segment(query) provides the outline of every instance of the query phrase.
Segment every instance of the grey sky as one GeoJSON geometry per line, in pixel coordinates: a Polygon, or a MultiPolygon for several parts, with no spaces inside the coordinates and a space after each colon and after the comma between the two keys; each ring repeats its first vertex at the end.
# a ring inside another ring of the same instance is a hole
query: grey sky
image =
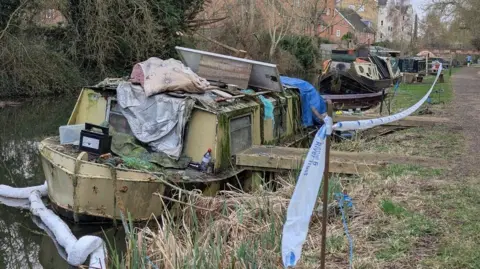
{"type": "Polygon", "coordinates": [[[430,2],[429,0],[411,0],[412,5],[413,5],[415,10],[419,17],[423,17],[424,11],[422,10],[424,6],[430,2]]]}

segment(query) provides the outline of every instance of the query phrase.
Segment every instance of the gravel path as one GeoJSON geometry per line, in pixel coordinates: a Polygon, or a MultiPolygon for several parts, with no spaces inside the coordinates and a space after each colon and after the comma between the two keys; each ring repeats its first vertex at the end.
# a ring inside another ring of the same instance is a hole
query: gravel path
{"type": "Polygon", "coordinates": [[[464,134],[466,145],[465,154],[457,163],[458,165],[454,172],[460,176],[475,176],[480,175],[480,137],[479,133],[480,127],[480,68],[470,67],[468,68],[464,68],[459,71],[453,77],[452,84],[454,93],[453,108],[453,119],[456,125],[461,127],[464,134]]]}

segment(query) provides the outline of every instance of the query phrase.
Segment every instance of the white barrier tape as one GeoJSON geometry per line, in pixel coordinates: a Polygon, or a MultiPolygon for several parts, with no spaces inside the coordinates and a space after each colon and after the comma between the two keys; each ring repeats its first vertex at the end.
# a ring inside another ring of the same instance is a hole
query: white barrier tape
{"type": "Polygon", "coordinates": [[[283,227],[282,246],[282,258],[285,267],[295,266],[301,256],[302,246],[307,235],[310,220],[321,183],[325,164],[326,143],[327,128],[325,123],[317,133],[309,150],[297,182],[295,189],[288,207],[286,221],[283,227]]]}
{"type": "Polygon", "coordinates": [[[399,113],[389,116],[370,120],[350,121],[340,122],[332,126],[332,121],[330,117],[326,117],[324,121],[325,123],[317,133],[309,150],[305,160],[293,194],[287,210],[287,215],[285,223],[283,227],[282,244],[282,259],[285,268],[290,267],[294,267],[297,263],[301,256],[303,244],[307,236],[310,219],[315,205],[323,177],[325,166],[325,159],[326,147],[325,138],[332,133],[332,129],[340,131],[366,129],[399,120],[411,114],[421,106],[425,102],[432,91],[442,71],[442,66],[441,64],[433,84],[425,96],[413,106],[399,113]]]}
{"type": "Polygon", "coordinates": [[[348,121],[340,122],[336,123],[333,127],[334,130],[342,131],[353,130],[359,130],[366,129],[385,124],[397,121],[404,118],[408,116],[414,112],[427,100],[433,89],[440,75],[443,67],[441,63],[436,76],[436,77],[432,85],[429,90],[422,99],[419,100],[416,104],[409,108],[403,111],[396,114],[384,117],[374,119],[354,121],[348,121]]]}
{"type": "Polygon", "coordinates": [[[105,256],[105,245],[102,239],[96,236],[84,236],[77,240],[66,223],[61,220],[54,212],[46,208],[40,197],[47,195],[47,183],[39,186],[23,188],[15,188],[4,185],[0,185],[0,202],[6,205],[20,208],[29,209],[33,215],[39,217],[44,224],[42,228],[48,228],[50,232],[49,235],[53,234],[52,239],[65,249],[67,262],[71,265],[76,266],[82,265],[90,255],[89,269],[106,269],[105,256]]]}
{"type": "Polygon", "coordinates": [[[330,116],[326,116],[324,119],[324,121],[326,128],[326,135],[328,135],[328,136],[332,134],[333,130],[333,120],[330,116]]]}

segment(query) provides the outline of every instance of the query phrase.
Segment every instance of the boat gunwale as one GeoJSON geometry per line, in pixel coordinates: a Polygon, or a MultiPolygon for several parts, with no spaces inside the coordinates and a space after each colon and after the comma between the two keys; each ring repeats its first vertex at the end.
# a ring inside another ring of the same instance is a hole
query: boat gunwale
{"type": "MultiPolygon", "coordinates": [[[[222,177],[214,178],[207,180],[197,180],[193,179],[185,180],[174,180],[175,177],[182,177],[182,174],[174,173],[158,173],[133,169],[114,167],[118,171],[129,173],[135,173],[157,177],[153,179],[146,179],[126,178],[118,177],[117,180],[128,182],[137,182],[166,184],[191,184],[202,183],[207,184],[215,182],[223,181],[231,177],[233,177],[245,171],[247,169],[236,169],[230,173],[222,177]]],[[[75,171],[71,171],[56,163],[55,163],[42,152],[41,148],[46,148],[50,151],[61,156],[85,165],[95,166],[109,169],[113,167],[103,164],[95,163],[90,161],[78,160],[74,157],[54,149],[47,141],[59,136],[52,136],[46,138],[39,142],[39,146],[38,147],[41,155],[55,166],[67,173],[73,175],[75,171]]],[[[97,176],[93,175],[79,174],[77,176],[89,178],[102,179],[108,179],[108,177],[97,176]]],[[[185,169],[181,170],[185,172],[185,169]]]]}
{"type": "MultiPolygon", "coordinates": [[[[39,147],[43,146],[43,148],[47,148],[51,151],[57,154],[72,160],[74,161],[78,161],[79,163],[94,166],[110,169],[111,167],[107,165],[82,160],[78,160],[74,157],[56,150],[52,147],[46,144],[45,141],[50,139],[54,137],[49,137],[39,142],[39,147]]],[[[153,175],[158,177],[162,176],[166,177],[166,174],[162,174],[158,175],[153,172],[147,172],[145,171],[132,169],[115,167],[116,171],[139,173],[153,175]]],[[[119,180],[139,182],[153,182],[150,180],[127,179],[119,178],[119,180]]],[[[68,173],[74,174],[74,172],[67,169],[60,165],[55,165],[68,173]]],[[[52,160],[43,154],[42,150],[41,149],[39,153],[52,163],[52,160]]],[[[103,178],[105,177],[93,176],[87,175],[88,177],[95,178],[103,178]]],[[[78,174],[82,176],[85,174],[78,174]]]]}

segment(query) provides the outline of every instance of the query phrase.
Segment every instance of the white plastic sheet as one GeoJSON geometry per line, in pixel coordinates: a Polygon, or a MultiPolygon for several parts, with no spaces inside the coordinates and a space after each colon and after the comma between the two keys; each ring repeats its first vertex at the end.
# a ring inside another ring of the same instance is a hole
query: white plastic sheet
{"type": "Polygon", "coordinates": [[[163,152],[173,158],[178,159],[181,155],[184,143],[184,131],[189,117],[190,117],[195,101],[190,98],[178,98],[170,96],[166,94],[159,94],[149,97],[146,96],[141,86],[133,84],[129,82],[122,82],[117,88],[117,98],[119,106],[118,108],[126,118],[131,129],[135,137],[140,141],[148,144],[153,151],[159,152],[163,152]]]}
{"type": "Polygon", "coordinates": [[[350,121],[340,122],[332,126],[332,120],[328,116],[325,120],[325,123],[317,133],[305,159],[304,163],[288,208],[286,220],[283,228],[282,243],[282,258],[285,268],[295,266],[300,258],[302,250],[303,244],[307,236],[310,219],[315,205],[323,177],[325,166],[325,155],[326,149],[325,138],[332,133],[332,129],[341,131],[366,129],[399,120],[408,116],[418,109],[427,99],[431,93],[439,77],[442,70],[441,64],[434,82],[429,90],[424,97],[411,107],[399,113],[389,116],[370,120],[350,121]]]}

